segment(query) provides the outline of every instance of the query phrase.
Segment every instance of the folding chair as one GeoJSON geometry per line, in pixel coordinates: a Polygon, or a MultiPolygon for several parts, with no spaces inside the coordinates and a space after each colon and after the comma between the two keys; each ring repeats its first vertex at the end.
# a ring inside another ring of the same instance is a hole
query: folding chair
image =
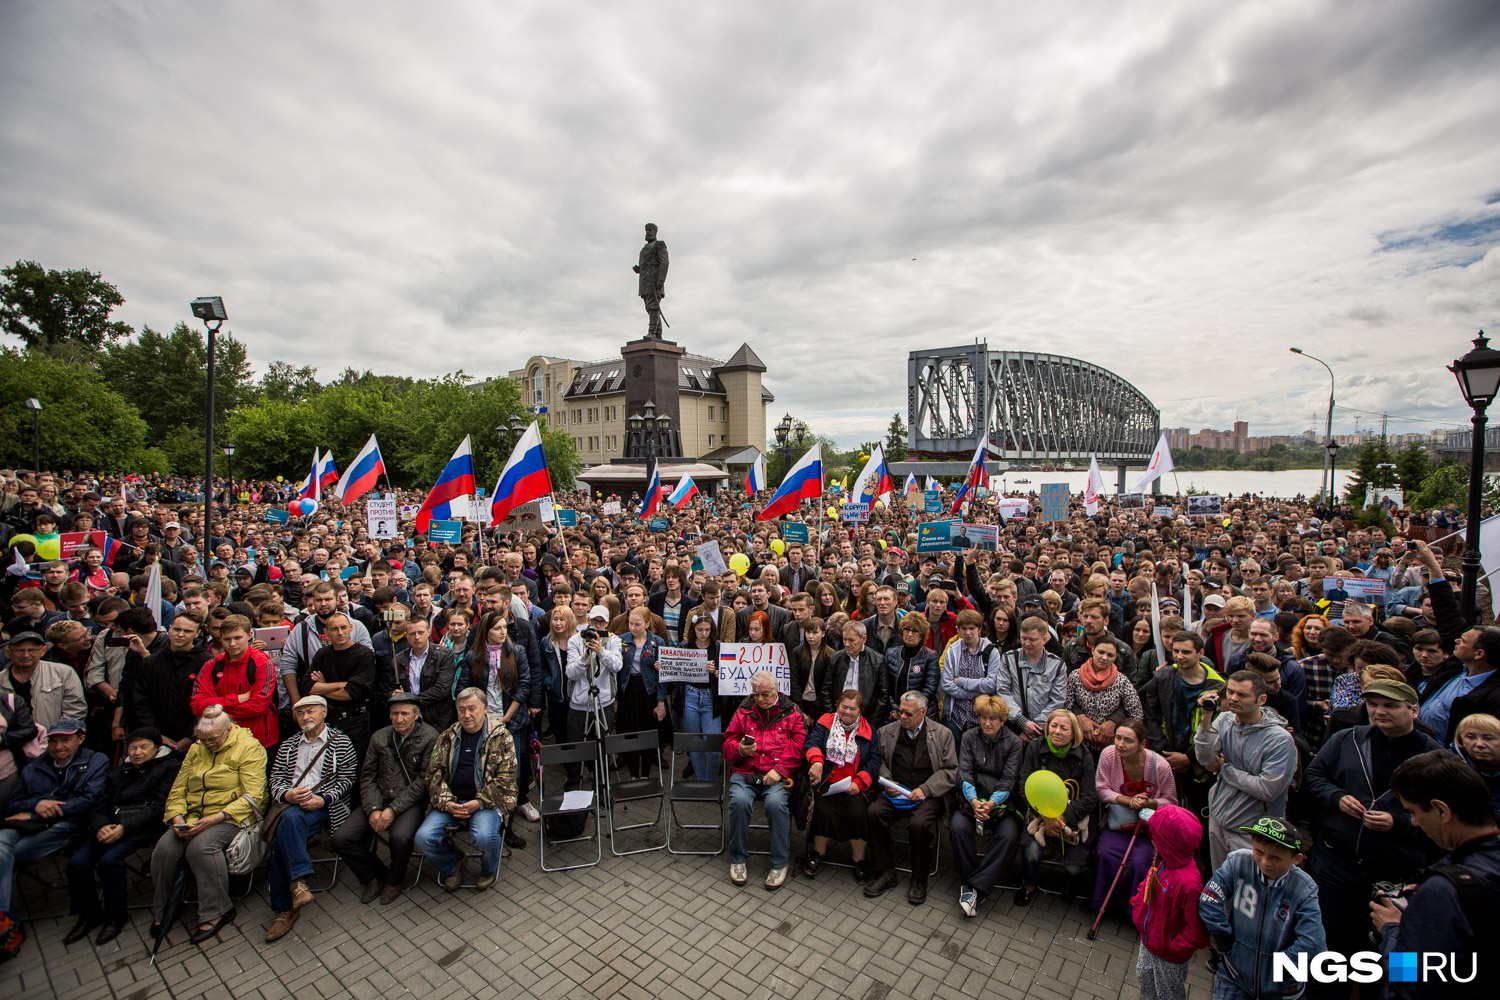
{"type": "MultiPolygon", "coordinates": [[[[476,863],[468,867],[474,874],[466,880],[460,883],[460,888],[477,888],[477,882],[482,863],[482,851],[473,844],[469,837],[469,827],[467,822],[455,820],[447,829],[447,838],[451,846],[461,853],[460,869],[472,862],[476,863]]],[[[511,817],[503,815],[498,835],[501,843],[500,855],[497,861],[496,878],[490,889],[499,884],[500,870],[503,866],[503,861],[509,852],[504,845],[504,838],[510,827],[511,817]]],[[[417,876],[408,888],[415,885],[420,876],[421,866],[419,861],[417,876]]]]}
{"type": "Polygon", "coordinates": [[[599,799],[600,788],[599,771],[600,743],[596,741],[581,741],[574,743],[560,743],[542,746],[539,758],[538,795],[541,800],[540,811],[542,819],[539,835],[539,856],[542,869],[549,872],[564,871],[597,865],[602,859],[602,834],[599,799]],[[549,818],[593,813],[596,833],[591,837],[585,833],[575,837],[552,840],[551,846],[594,839],[596,845],[596,857],[592,860],[575,864],[549,867],[546,861],[546,849],[549,844],[547,822],[549,818]],[[546,773],[548,767],[570,764],[590,765],[589,789],[590,803],[582,807],[564,808],[565,792],[548,797],[546,790],[546,773]]]}
{"type": "Polygon", "coordinates": [[[657,777],[633,779],[609,779],[609,799],[607,810],[612,853],[617,857],[660,850],[667,846],[665,842],[625,851],[617,849],[615,839],[617,832],[651,828],[661,822],[665,805],[665,789],[661,777],[661,758],[658,732],[653,730],[604,736],[604,750],[607,757],[634,752],[654,753],[657,777]],[[658,801],[658,811],[651,821],[616,826],[614,814],[618,804],[653,800],[658,801]]]}
{"type": "Polygon", "coordinates": [[[705,734],[675,733],[673,740],[671,771],[674,777],[667,800],[668,818],[666,833],[668,853],[680,855],[700,855],[715,856],[722,852],[727,844],[725,788],[725,769],[721,762],[719,778],[713,781],[678,778],[678,754],[707,753],[722,756],[723,734],[705,734]],[[674,825],[680,830],[718,830],[720,843],[714,851],[675,850],[672,845],[672,833],[674,825]],[[675,803],[716,803],[720,814],[716,824],[685,824],[677,821],[675,803]]]}
{"type": "MultiPolygon", "coordinates": [[[[420,883],[420,878],[426,859],[414,845],[412,856],[417,863],[406,881],[403,885],[403,889],[410,890],[420,883]]],[[[389,836],[388,832],[373,834],[374,842],[385,845],[388,855],[390,850],[389,836]]],[[[409,871],[413,866],[408,865],[409,871]]],[[[505,831],[502,830],[502,838],[505,831]]]]}
{"type": "Polygon", "coordinates": [[[309,841],[309,861],[315,868],[320,865],[331,865],[331,871],[327,881],[314,884],[304,878],[310,891],[317,893],[329,891],[337,885],[341,857],[331,848],[331,831],[325,830],[314,835],[309,841]],[[313,853],[311,845],[320,840],[326,850],[325,854],[320,856],[313,853]]]}

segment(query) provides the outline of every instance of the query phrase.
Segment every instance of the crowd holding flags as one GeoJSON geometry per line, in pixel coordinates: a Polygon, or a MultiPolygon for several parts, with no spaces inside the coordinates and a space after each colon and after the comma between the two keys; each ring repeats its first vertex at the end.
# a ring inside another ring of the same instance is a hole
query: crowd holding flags
{"type": "Polygon", "coordinates": [[[787,474],[771,499],[763,509],[754,515],[756,520],[768,520],[783,514],[795,512],[804,500],[817,499],[823,495],[823,465],[821,457],[821,443],[815,443],[795,464],[787,474]]]}
{"type": "Polygon", "coordinates": [[[691,476],[689,475],[683,478],[668,497],[668,501],[675,509],[682,509],[693,497],[697,496],[699,492],[691,476]]]}
{"type": "Polygon", "coordinates": [[[882,445],[877,443],[863,469],[855,482],[853,492],[854,502],[873,504],[876,499],[885,499],[894,489],[894,484],[887,465],[882,445]]]}
{"type": "Polygon", "coordinates": [[[491,505],[491,523],[501,523],[517,506],[548,495],[552,492],[552,485],[537,423],[532,422],[517,442],[496,484],[491,505]]]}
{"type": "Polygon", "coordinates": [[[320,449],[315,448],[311,466],[307,475],[298,485],[298,498],[314,498],[320,491],[319,477],[320,455],[320,449]]]}
{"type": "Polygon", "coordinates": [[[1090,468],[1085,491],[1085,507],[1087,515],[1092,517],[1099,511],[1099,498],[1104,490],[1104,483],[1096,456],[1091,455],[1090,468]]]}
{"type": "Polygon", "coordinates": [[[964,481],[955,495],[950,512],[957,513],[966,500],[971,499],[970,494],[988,484],[988,474],[985,468],[985,462],[988,451],[988,433],[986,429],[977,447],[964,481]]]}
{"type": "Polygon", "coordinates": [[[433,519],[448,519],[457,513],[472,511],[472,500],[477,491],[470,437],[466,434],[460,445],[442,471],[433,487],[416,514],[416,530],[420,533],[426,532],[433,519]]]}
{"type": "Polygon", "coordinates": [[[368,441],[338,481],[333,493],[343,504],[351,504],[361,496],[373,489],[379,476],[386,474],[384,463],[375,435],[372,433],[368,441]]]}

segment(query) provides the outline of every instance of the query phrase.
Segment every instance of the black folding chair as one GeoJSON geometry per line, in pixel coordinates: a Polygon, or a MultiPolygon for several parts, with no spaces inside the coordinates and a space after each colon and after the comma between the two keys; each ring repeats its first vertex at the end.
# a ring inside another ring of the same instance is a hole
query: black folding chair
{"type": "Polygon", "coordinates": [[[616,857],[661,850],[666,846],[666,841],[630,850],[622,851],[617,848],[615,839],[618,832],[651,828],[661,822],[665,805],[665,790],[661,777],[661,758],[658,732],[653,730],[605,736],[604,748],[607,758],[629,753],[647,753],[655,755],[655,777],[609,780],[609,801],[607,811],[610,833],[611,851],[616,857]],[[655,817],[650,821],[616,826],[614,813],[621,803],[653,800],[659,802],[655,817]]]}
{"type": "Polygon", "coordinates": [[[671,854],[717,856],[727,845],[725,787],[725,769],[721,759],[718,779],[710,781],[695,779],[678,778],[678,754],[706,753],[722,757],[723,734],[674,733],[670,772],[674,776],[668,796],[667,849],[671,854]],[[716,850],[677,850],[672,847],[672,834],[674,826],[682,831],[695,830],[718,830],[719,842],[716,850]],[[715,824],[691,824],[678,822],[675,807],[677,803],[715,803],[720,816],[715,824]]]}
{"type": "Polygon", "coordinates": [[[600,745],[599,741],[581,741],[574,743],[561,743],[542,746],[539,757],[538,795],[540,799],[541,828],[539,839],[539,856],[542,869],[549,872],[564,871],[597,865],[602,859],[602,834],[599,799],[599,767],[600,745]],[[593,813],[595,831],[592,837],[585,833],[578,836],[551,840],[551,846],[594,839],[596,846],[596,855],[593,860],[560,866],[547,866],[546,850],[549,845],[548,820],[565,816],[584,816],[593,813]],[[568,808],[564,807],[566,791],[549,797],[546,790],[546,774],[548,767],[570,765],[588,765],[590,802],[585,806],[568,808]]]}

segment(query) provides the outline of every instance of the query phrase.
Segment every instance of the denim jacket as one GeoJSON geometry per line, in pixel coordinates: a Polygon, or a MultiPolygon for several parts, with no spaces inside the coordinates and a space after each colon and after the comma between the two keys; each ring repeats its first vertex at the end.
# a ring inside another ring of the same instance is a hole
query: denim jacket
{"type": "Polygon", "coordinates": [[[648,631],[643,645],[637,647],[632,636],[628,633],[620,637],[621,645],[622,666],[619,675],[620,690],[624,690],[632,681],[632,674],[638,666],[640,680],[644,683],[646,693],[653,702],[666,699],[666,690],[659,685],[657,663],[663,643],[659,637],[648,631]]]}

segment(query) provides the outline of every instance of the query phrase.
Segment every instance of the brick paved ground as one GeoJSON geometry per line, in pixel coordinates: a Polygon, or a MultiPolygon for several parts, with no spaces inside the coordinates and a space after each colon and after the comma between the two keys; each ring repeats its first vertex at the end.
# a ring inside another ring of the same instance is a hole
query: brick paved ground
{"type": "MultiPolygon", "coordinates": [[[[501,882],[489,893],[445,893],[425,872],[423,883],[390,906],[361,906],[352,875],[344,868],[336,889],[319,895],[289,936],[269,946],[262,941],[270,915],[262,869],[251,896],[240,902],[238,923],[204,948],[187,943],[187,928],[175,930],[154,969],[147,965],[149,913],[132,910],[132,924],[110,945],[60,944],[70,920],[32,921],[21,955],[0,968],[0,998],[231,1000],[318,997],[364,998],[659,997],[674,1000],[841,997],[857,1000],[910,997],[1064,1000],[1070,997],[1136,999],[1133,929],[1107,917],[1093,943],[1086,940],[1091,915],[1050,895],[1017,909],[1009,892],[994,895],[970,921],[956,908],[956,883],[946,847],[927,904],[913,908],[905,899],[905,884],[881,898],[867,901],[844,868],[826,868],[815,881],[795,877],[774,894],[764,890],[765,856],[750,857],[751,885],[739,889],[728,883],[726,857],[680,857],[661,852],[616,859],[608,854],[597,868],[554,874],[541,872],[536,855],[537,826],[521,822],[529,847],[503,863],[501,882]]],[[[25,899],[35,907],[67,904],[64,895],[24,882],[25,899]]],[[[1200,956],[1190,977],[1191,995],[1207,999],[1212,990],[1200,956]]]]}

